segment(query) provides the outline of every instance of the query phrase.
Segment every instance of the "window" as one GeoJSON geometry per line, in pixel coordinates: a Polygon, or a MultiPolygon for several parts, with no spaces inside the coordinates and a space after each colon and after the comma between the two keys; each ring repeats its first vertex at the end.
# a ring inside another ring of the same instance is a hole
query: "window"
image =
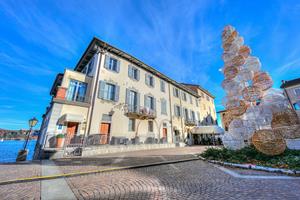
{"type": "Polygon", "coordinates": [[[145,102],[145,107],[151,109],[151,110],[155,110],[155,98],[154,97],[145,95],[144,100],[145,100],[144,104],[145,102]]]}
{"type": "Polygon", "coordinates": [[[205,93],[201,92],[201,95],[204,99],[204,94],[205,93]]]}
{"type": "Polygon", "coordinates": [[[185,92],[182,92],[182,99],[185,101],[187,101],[187,96],[185,92]]]}
{"type": "Polygon", "coordinates": [[[136,68],[136,67],[129,65],[128,68],[128,75],[130,78],[138,81],[140,79],[139,76],[140,78],[140,73],[139,69],[136,68]]]}
{"type": "Polygon", "coordinates": [[[161,92],[165,92],[165,81],[161,80],[160,81],[160,88],[161,92]]]}
{"type": "Polygon", "coordinates": [[[184,116],[185,120],[189,120],[189,116],[188,109],[184,108],[184,116]]]}
{"type": "Polygon", "coordinates": [[[126,103],[128,106],[129,111],[134,112],[132,111],[137,111],[139,106],[139,94],[135,91],[127,89],[126,90],[126,103]]]}
{"type": "Polygon", "coordinates": [[[195,99],[196,105],[197,108],[199,106],[198,99],[195,99]]]}
{"type": "Polygon", "coordinates": [[[197,120],[195,118],[195,112],[193,111],[191,111],[191,120],[193,121],[197,120]]]}
{"type": "Polygon", "coordinates": [[[211,100],[210,99],[208,95],[206,95],[206,96],[207,101],[211,100]]]}
{"type": "Polygon", "coordinates": [[[294,88],[295,95],[299,97],[300,95],[300,88],[296,88],[295,90],[294,88]]]}
{"type": "Polygon", "coordinates": [[[173,94],[175,97],[179,97],[179,89],[178,89],[174,87],[173,90],[173,94]]]}
{"type": "Polygon", "coordinates": [[[300,102],[298,103],[294,103],[293,105],[295,110],[300,110],[300,102]]]}
{"type": "Polygon", "coordinates": [[[152,75],[148,74],[146,74],[145,77],[145,81],[146,85],[151,86],[149,87],[154,87],[154,77],[152,75]]]}
{"type": "Polygon", "coordinates": [[[94,72],[93,73],[94,69],[94,62],[95,58],[94,56],[84,68],[83,67],[82,73],[86,74],[90,76],[92,76],[94,72]]]}
{"type": "Polygon", "coordinates": [[[105,81],[100,81],[100,85],[99,98],[106,100],[114,101],[117,102],[119,97],[119,86],[115,85],[111,83],[103,82],[105,81]]]}
{"type": "Polygon", "coordinates": [[[115,58],[108,55],[106,55],[105,59],[105,63],[104,67],[109,70],[116,72],[119,72],[120,66],[120,61],[115,58]]]}
{"type": "Polygon", "coordinates": [[[166,116],[167,112],[167,101],[165,99],[161,99],[161,114],[165,114],[166,116]]]}
{"type": "Polygon", "coordinates": [[[174,112],[175,116],[180,117],[181,115],[181,107],[177,105],[174,105],[174,112]]]}
{"type": "Polygon", "coordinates": [[[87,88],[87,83],[85,83],[78,81],[74,80],[70,80],[70,82],[68,90],[67,97],[66,99],[69,101],[75,101],[84,102],[85,100],[85,96],[87,88]]]}
{"type": "Polygon", "coordinates": [[[128,125],[128,130],[131,131],[135,131],[135,119],[133,119],[129,118],[128,125]]]}
{"type": "Polygon", "coordinates": [[[191,104],[193,104],[193,99],[192,95],[189,95],[190,103],[191,104]]]}
{"type": "Polygon", "coordinates": [[[148,121],[148,130],[149,132],[153,132],[153,121],[148,121]]]}

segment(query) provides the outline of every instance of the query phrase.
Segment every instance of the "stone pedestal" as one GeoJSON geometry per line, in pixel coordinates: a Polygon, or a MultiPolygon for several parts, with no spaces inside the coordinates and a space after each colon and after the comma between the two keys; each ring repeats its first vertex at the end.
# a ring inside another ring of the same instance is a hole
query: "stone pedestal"
{"type": "Polygon", "coordinates": [[[300,138],[296,138],[298,139],[286,139],[286,144],[288,149],[300,150],[300,138]]]}
{"type": "Polygon", "coordinates": [[[18,153],[18,155],[16,159],[17,162],[22,161],[26,161],[28,153],[28,152],[27,148],[26,150],[20,150],[18,153]]]}

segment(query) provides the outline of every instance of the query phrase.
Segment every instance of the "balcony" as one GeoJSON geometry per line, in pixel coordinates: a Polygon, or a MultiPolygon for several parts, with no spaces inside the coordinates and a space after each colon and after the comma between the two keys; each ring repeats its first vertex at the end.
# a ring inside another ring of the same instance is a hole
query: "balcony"
{"type": "Polygon", "coordinates": [[[197,125],[197,121],[195,120],[189,119],[185,119],[185,125],[188,126],[196,126],[197,125]]]}
{"type": "Polygon", "coordinates": [[[127,105],[125,111],[126,116],[131,117],[129,118],[144,119],[155,119],[156,117],[156,112],[153,110],[147,107],[137,106],[133,106],[127,105]]]}
{"type": "Polygon", "coordinates": [[[64,104],[74,105],[79,106],[88,107],[90,102],[90,97],[89,93],[90,89],[91,77],[89,77],[82,73],[77,72],[70,70],[64,70],[66,71],[62,74],[58,74],[54,82],[51,90],[50,95],[53,96],[53,102],[64,104]]]}

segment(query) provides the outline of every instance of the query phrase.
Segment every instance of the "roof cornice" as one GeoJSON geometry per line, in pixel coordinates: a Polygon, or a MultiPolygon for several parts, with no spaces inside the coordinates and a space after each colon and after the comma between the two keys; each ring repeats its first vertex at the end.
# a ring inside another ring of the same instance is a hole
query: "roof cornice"
{"type": "Polygon", "coordinates": [[[138,66],[155,75],[168,82],[173,84],[177,87],[193,95],[194,96],[199,98],[200,96],[196,93],[190,89],[163,74],[152,67],[148,65],[131,55],[107,43],[103,41],[96,37],[94,37],[90,43],[82,56],[76,66],[75,69],[77,71],[81,70],[89,61],[92,57],[97,51],[98,47],[106,51],[114,54],[121,57],[138,66]]]}

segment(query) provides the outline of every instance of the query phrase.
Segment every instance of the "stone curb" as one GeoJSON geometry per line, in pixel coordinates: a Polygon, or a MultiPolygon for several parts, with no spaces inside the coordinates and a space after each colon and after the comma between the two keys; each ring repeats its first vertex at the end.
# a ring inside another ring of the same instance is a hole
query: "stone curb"
{"type": "Polygon", "coordinates": [[[213,164],[217,164],[219,165],[232,167],[246,169],[251,169],[261,171],[271,172],[275,173],[279,173],[291,176],[300,176],[300,171],[295,170],[283,169],[278,168],[266,167],[258,165],[248,164],[239,164],[227,162],[225,162],[214,160],[208,160],[200,156],[199,155],[199,159],[204,160],[208,162],[213,164]]]}
{"type": "Polygon", "coordinates": [[[9,180],[0,182],[0,185],[6,185],[11,184],[28,182],[37,181],[48,180],[62,178],[72,177],[100,173],[116,171],[131,169],[143,168],[147,167],[163,165],[179,163],[184,162],[194,161],[199,160],[199,158],[195,156],[194,158],[183,159],[179,160],[168,161],[158,162],[146,164],[137,165],[121,167],[110,168],[106,169],[89,171],[79,172],[70,173],[64,174],[59,174],[47,176],[43,176],[33,177],[18,179],[9,180]]]}

